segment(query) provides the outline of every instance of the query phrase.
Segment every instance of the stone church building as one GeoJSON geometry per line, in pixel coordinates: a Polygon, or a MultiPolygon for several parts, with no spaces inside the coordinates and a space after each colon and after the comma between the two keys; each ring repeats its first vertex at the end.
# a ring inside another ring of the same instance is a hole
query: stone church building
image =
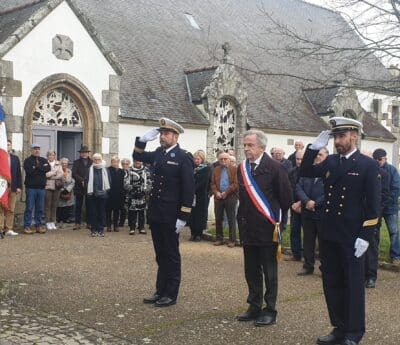
{"type": "MultiPolygon", "coordinates": [[[[233,148],[242,158],[241,141],[242,133],[249,128],[260,129],[267,133],[270,147],[281,146],[288,154],[292,152],[294,140],[310,142],[320,131],[327,128],[327,118],[340,115],[351,116],[363,122],[365,135],[361,148],[369,150],[381,147],[387,150],[390,161],[398,165],[399,99],[396,95],[378,94],[346,87],[344,79],[337,87],[323,88],[283,76],[299,70],[307,74],[326,67],[299,61],[286,61],[271,54],[259,55],[255,46],[279,44],[280,38],[264,34],[265,17],[261,16],[259,0],[124,0],[1,0],[0,5],[0,100],[7,116],[6,127],[16,152],[23,158],[28,154],[30,142],[42,144],[42,155],[49,149],[56,150],[58,157],[74,159],[81,144],[87,144],[92,152],[100,152],[108,159],[113,155],[130,158],[135,137],[155,125],[160,117],[167,116],[182,124],[186,130],[180,139],[181,147],[193,152],[198,149],[206,150],[211,162],[217,149],[233,148]],[[268,74],[252,73],[254,66],[268,74]]],[[[340,16],[328,10],[296,0],[264,0],[263,5],[280,20],[284,20],[301,32],[318,29],[323,30],[346,24],[340,16]]],[[[376,60],[359,72],[390,76],[387,70],[376,60]]]]}

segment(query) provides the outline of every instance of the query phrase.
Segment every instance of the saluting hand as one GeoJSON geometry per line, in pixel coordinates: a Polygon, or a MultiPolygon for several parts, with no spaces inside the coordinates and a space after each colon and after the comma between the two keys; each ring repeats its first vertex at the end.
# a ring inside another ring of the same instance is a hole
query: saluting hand
{"type": "Polygon", "coordinates": [[[310,147],[310,149],[315,150],[319,150],[327,146],[327,145],[329,141],[331,131],[329,130],[325,130],[320,133],[316,139],[312,144],[310,147]]]}
{"type": "Polygon", "coordinates": [[[148,131],[143,135],[139,138],[139,142],[140,141],[144,143],[149,142],[147,141],[152,141],[156,139],[159,133],[158,129],[154,128],[148,131]]]}

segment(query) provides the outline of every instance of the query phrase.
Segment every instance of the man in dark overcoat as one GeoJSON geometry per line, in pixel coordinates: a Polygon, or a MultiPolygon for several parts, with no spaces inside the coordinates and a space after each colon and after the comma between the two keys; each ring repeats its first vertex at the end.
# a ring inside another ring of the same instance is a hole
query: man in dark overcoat
{"type": "Polygon", "coordinates": [[[178,140],[180,134],[184,132],[183,127],[174,121],[166,118],[160,118],[160,128],[150,130],[141,137],[136,137],[133,159],[146,163],[150,163],[153,167],[153,182],[150,194],[149,207],[150,226],[158,267],[156,286],[156,292],[150,297],[142,301],[147,304],[153,304],[157,307],[166,307],[176,303],[181,279],[181,261],[179,249],[179,234],[189,218],[194,197],[193,161],[187,153],[179,147],[178,140]],[[160,147],[151,152],[145,152],[146,143],[156,139],[159,133],[160,147]]]}
{"type": "Polygon", "coordinates": [[[88,205],[88,201],[86,197],[87,193],[87,186],[89,175],[89,169],[92,164],[92,161],[89,157],[90,150],[89,150],[88,146],[83,145],[79,151],[80,158],[74,161],[72,169],[72,175],[75,181],[74,194],[75,192],[75,224],[73,228],[75,230],[79,230],[81,225],[82,211],[82,207],[85,201],[86,219],[89,220],[90,218],[88,213],[90,208],[88,205]]]}
{"type": "Polygon", "coordinates": [[[329,120],[332,127],[331,131],[322,131],[315,142],[307,148],[300,170],[300,175],[307,177],[322,177],[324,182],[325,204],[321,221],[320,252],[322,268],[323,287],[331,323],[334,328],[330,334],[317,338],[317,344],[336,344],[353,345],[358,344],[365,332],[365,309],[364,264],[365,254],[378,222],[380,212],[381,194],[381,179],[376,161],[360,153],[357,148],[357,144],[362,127],[360,122],[351,118],[339,117],[334,117],[329,120]],[[329,135],[333,135],[335,147],[338,153],[330,155],[321,164],[313,165],[314,159],[320,148],[327,146],[329,135]]]}
{"type": "Polygon", "coordinates": [[[243,140],[246,159],[238,168],[239,196],[239,207],[237,216],[240,238],[243,244],[244,256],[245,276],[249,291],[247,301],[249,305],[247,311],[237,316],[238,321],[249,321],[254,320],[256,326],[266,326],[276,323],[276,304],[278,284],[277,259],[277,252],[278,244],[274,239],[274,231],[276,227],[256,208],[248,191],[242,172],[242,165],[249,162],[251,169],[251,173],[257,185],[262,197],[266,198],[274,218],[278,223],[280,211],[287,211],[292,203],[292,191],[287,173],[280,163],[272,159],[264,152],[266,147],[267,139],[263,132],[256,130],[251,130],[244,133],[243,140]],[[265,281],[265,292],[263,296],[263,280],[265,281]],[[263,309],[263,297],[267,306],[263,309]]]}

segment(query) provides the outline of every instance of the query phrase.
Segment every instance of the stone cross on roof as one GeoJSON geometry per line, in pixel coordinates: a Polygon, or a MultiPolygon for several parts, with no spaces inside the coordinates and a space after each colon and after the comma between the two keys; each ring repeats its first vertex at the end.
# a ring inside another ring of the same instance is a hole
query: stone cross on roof
{"type": "Polygon", "coordinates": [[[225,42],[222,46],[223,52],[224,50],[223,62],[226,63],[228,62],[229,58],[229,54],[231,50],[231,46],[230,46],[229,42],[225,42]]]}

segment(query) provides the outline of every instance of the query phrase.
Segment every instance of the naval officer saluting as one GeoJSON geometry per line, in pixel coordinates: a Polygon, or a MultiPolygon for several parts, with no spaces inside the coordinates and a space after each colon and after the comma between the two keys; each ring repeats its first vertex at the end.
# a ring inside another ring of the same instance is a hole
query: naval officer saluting
{"type": "Polygon", "coordinates": [[[181,277],[181,259],[179,249],[179,234],[189,218],[194,197],[194,184],[193,161],[186,152],[179,147],[178,140],[180,134],[184,132],[183,126],[167,118],[159,119],[160,127],[149,130],[142,136],[136,138],[133,159],[153,165],[153,181],[149,204],[149,221],[158,268],[156,286],[156,292],[150,297],[142,301],[147,304],[153,304],[157,307],[165,307],[176,304],[181,277]],[[147,142],[156,139],[159,134],[160,146],[155,151],[149,152],[144,151],[147,142]]]}
{"type": "Polygon", "coordinates": [[[380,212],[381,186],[381,179],[376,162],[370,158],[360,153],[356,146],[362,127],[360,122],[349,118],[341,117],[334,117],[329,120],[332,127],[332,131],[323,131],[307,149],[300,168],[300,176],[309,177],[322,177],[324,183],[325,201],[326,205],[321,219],[320,252],[322,268],[323,287],[331,323],[334,328],[330,334],[317,338],[317,344],[331,344],[354,345],[358,344],[365,332],[364,254],[367,249],[374,230],[377,225],[380,212]],[[326,146],[331,134],[334,139],[334,144],[338,153],[330,155],[321,164],[313,165],[314,158],[322,147],[326,146]]]}

